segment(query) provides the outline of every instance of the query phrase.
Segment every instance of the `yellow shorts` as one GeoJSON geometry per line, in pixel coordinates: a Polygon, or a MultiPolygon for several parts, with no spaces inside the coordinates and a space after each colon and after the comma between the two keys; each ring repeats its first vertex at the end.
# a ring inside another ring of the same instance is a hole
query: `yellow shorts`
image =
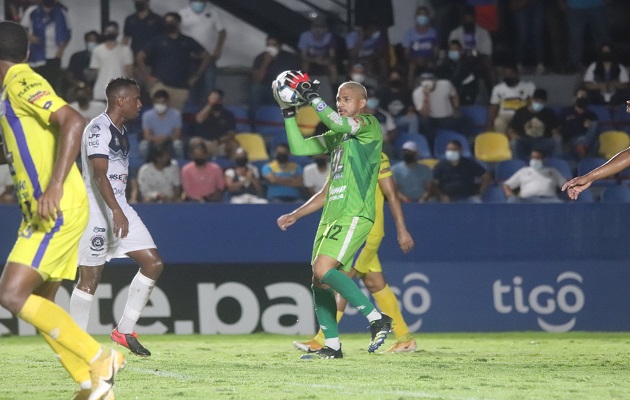
{"type": "Polygon", "coordinates": [[[377,233],[377,234],[370,232],[363,247],[359,251],[357,256],[355,259],[353,269],[361,276],[371,272],[382,272],[382,267],[377,253],[383,238],[383,234],[377,233]]]}
{"type": "Polygon", "coordinates": [[[47,222],[35,217],[29,221],[23,220],[19,230],[17,240],[8,258],[8,262],[21,264],[33,267],[44,279],[56,281],[64,279],[74,280],[76,276],[78,261],[79,242],[87,225],[89,212],[87,200],[85,206],[63,211],[63,215],[54,221],[47,222]]]}

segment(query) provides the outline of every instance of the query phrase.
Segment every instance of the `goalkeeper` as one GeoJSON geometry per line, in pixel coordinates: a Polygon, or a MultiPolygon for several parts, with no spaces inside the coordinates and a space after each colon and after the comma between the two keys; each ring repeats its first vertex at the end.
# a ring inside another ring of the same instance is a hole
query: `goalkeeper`
{"type": "MultiPolygon", "coordinates": [[[[367,95],[365,87],[355,82],[346,82],[339,86],[337,97],[337,112],[328,106],[316,92],[317,84],[310,81],[308,75],[297,71],[288,74],[284,83],[295,89],[304,101],[312,106],[322,121],[330,130],[322,135],[308,138],[303,137],[295,120],[296,108],[280,100],[276,92],[276,80],[271,88],[284,116],[288,142],[292,153],[298,155],[331,154],[331,171],[322,214],[315,238],[311,262],[313,275],[312,286],[316,317],[325,336],[324,346],[315,353],[322,358],[343,358],[337,327],[335,292],[339,294],[367,318],[370,323],[371,340],[367,350],[372,353],[383,344],[392,327],[392,318],[379,312],[349,277],[339,270],[350,272],[353,257],[365,240],[373,225],[375,217],[375,195],[383,139],[379,122],[373,115],[361,113],[366,105],[367,95]]],[[[297,219],[322,207],[312,198],[291,214],[297,219]]]]}

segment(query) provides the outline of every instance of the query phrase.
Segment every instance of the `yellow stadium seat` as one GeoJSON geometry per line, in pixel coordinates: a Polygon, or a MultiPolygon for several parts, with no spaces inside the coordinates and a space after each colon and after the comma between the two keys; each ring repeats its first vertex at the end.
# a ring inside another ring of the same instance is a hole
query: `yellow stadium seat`
{"type": "Polygon", "coordinates": [[[239,133],[235,135],[235,139],[244,150],[248,153],[248,157],[249,161],[260,161],[269,160],[269,154],[268,154],[265,141],[262,135],[258,133],[239,133]]]}
{"type": "Polygon", "coordinates": [[[498,132],[484,132],[477,135],[474,140],[474,155],[476,159],[480,161],[493,163],[511,159],[512,155],[508,138],[505,134],[498,132]]]}
{"type": "Polygon", "coordinates": [[[423,159],[418,160],[419,165],[420,164],[423,164],[427,166],[432,169],[434,168],[434,166],[441,160],[434,158],[425,158],[423,159]]]}
{"type": "Polygon", "coordinates": [[[307,137],[313,135],[320,121],[318,116],[314,109],[310,106],[304,106],[299,108],[296,117],[296,121],[303,135],[307,137]]]}
{"type": "Polygon", "coordinates": [[[630,147],[630,136],[626,132],[620,131],[608,131],[602,132],[599,136],[599,155],[607,159],[611,158],[617,153],[630,147]]]}

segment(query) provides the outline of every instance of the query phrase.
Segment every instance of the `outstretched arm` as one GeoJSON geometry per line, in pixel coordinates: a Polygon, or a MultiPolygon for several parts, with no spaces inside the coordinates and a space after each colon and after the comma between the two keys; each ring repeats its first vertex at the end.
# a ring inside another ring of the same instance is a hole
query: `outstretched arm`
{"type": "Polygon", "coordinates": [[[328,180],[320,191],[314,195],[305,203],[291,213],[283,215],[277,219],[277,223],[280,229],[284,231],[290,226],[294,224],[297,220],[322,208],[325,204],[326,194],[328,190],[328,180]]]}
{"type": "Polygon", "coordinates": [[[606,178],[622,171],[630,166],[630,148],[629,148],[620,152],[600,167],[594,169],[585,175],[574,178],[564,184],[561,191],[568,191],[568,198],[575,200],[581,192],[587,189],[594,181],[606,178]]]}
{"type": "Polygon", "coordinates": [[[378,180],[380,187],[387,199],[396,226],[399,245],[403,253],[407,253],[413,249],[414,245],[413,238],[407,230],[401,205],[397,192],[393,178],[389,176],[378,180]]]}

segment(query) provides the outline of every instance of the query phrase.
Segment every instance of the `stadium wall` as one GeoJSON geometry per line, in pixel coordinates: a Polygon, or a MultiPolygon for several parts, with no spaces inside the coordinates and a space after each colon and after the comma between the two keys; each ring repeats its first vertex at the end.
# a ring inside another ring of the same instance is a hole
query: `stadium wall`
{"type": "MultiPolygon", "coordinates": [[[[436,204],[404,206],[407,223],[416,243],[413,253],[403,255],[398,248],[391,215],[386,215],[386,235],[379,253],[387,279],[400,300],[404,316],[412,331],[438,332],[543,330],[548,331],[630,331],[630,254],[628,220],[630,204],[521,204],[436,204]]],[[[307,335],[314,332],[315,324],[310,293],[310,253],[318,216],[308,216],[285,232],[280,231],[275,224],[276,217],[293,209],[293,205],[186,204],[182,205],[136,205],[137,210],[152,233],[167,266],[139,323],[138,332],[145,334],[177,333],[230,334],[264,331],[274,333],[307,335]]],[[[109,333],[122,313],[129,283],[137,270],[130,261],[119,261],[106,268],[101,286],[97,292],[89,328],[91,333],[109,333]]],[[[6,259],[21,219],[16,206],[0,206],[0,258],[6,259]]],[[[0,334],[34,335],[32,327],[17,321],[5,310],[0,308],[0,334]]],[[[366,320],[349,308],[341,324],[342,332],[362,332],[366,330],[366,320]]],[[[70,282],[59,292],[58,303],[67,308],[71,286],[70,282]]]]}

